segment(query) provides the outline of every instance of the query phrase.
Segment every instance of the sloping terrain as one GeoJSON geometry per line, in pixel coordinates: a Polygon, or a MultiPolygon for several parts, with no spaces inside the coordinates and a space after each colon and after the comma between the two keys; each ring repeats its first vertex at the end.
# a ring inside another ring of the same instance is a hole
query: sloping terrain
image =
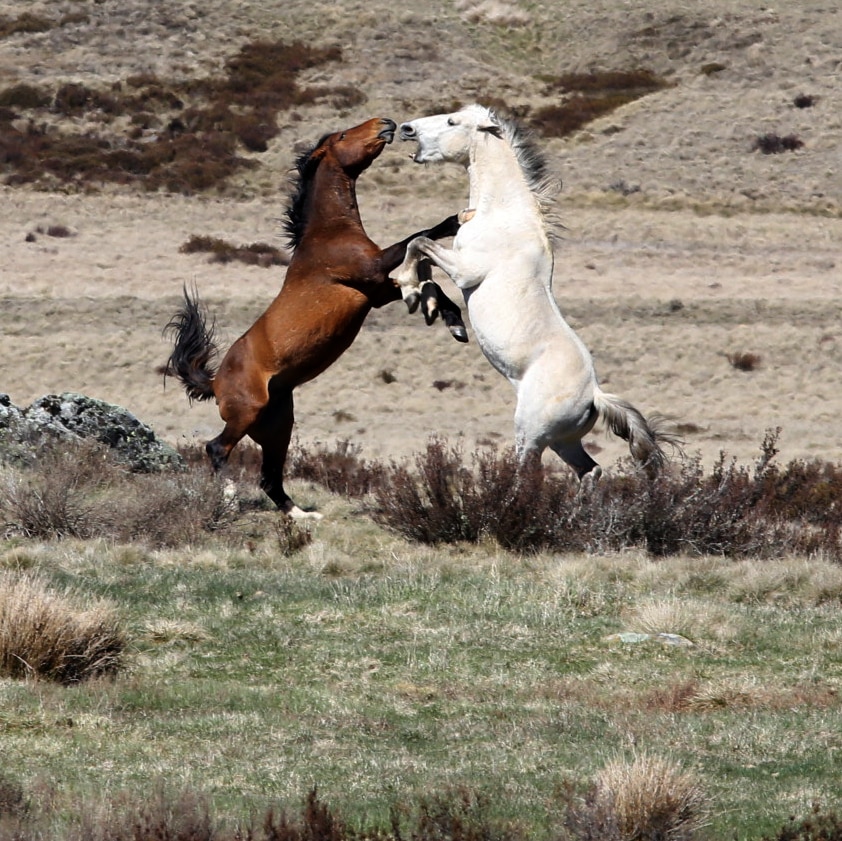
{"type": "MultiPolygon", "coordinates": [[[[842,12],[820,1],[763,9],[745,1],[715,0],[702,8],[688,0],[619,3],[431,2],[416,9],[383,2],[224,2],[152,4],[130,0],[60,2],[0,2],[0,92],[24,84],[54,93],[68,85],[114,99],[145,95],[149,120],[96,107],[13,109],[6,122],[19,136],[103,138],[110,150],[156,144],[177,117],[209,103],[207,80],[221,80],[242,50],[254,42],[298,42],[329,57],[295,71],[293,99],[278,106],[264,152],[237,138],[233,152],[244,164],[216,186],[161,185],[150,191],[141,177],[118,180],[56,176],[16,184],[14,162],[6,149],[0,215],[0,388],[21,406],[47,392],[74,390],[124,405],[171,440],[214,435],[219,423],[213,406],[189,406],[173,382],[165,390],[154,369],[168,354],[160,335],[184,284],[195,283],[216,314],[224,338],[234,339],[272,299],[284,269],[209,263],[204,255],[178,252],[191,235],[210,235],[240,244],[266,241],[278,246],[290,167],[296,153],[327,131],[377,115],[403,119],[477,100],[498,105],[548,133],[538,136],[564,186],[559,196],[555,288],[562,309],[592,349],[603,381],[647,411],[673,414],[684,429],[689,451],[711,459],[722,449],[742,460],[755,457],[765,429],[781,426],[781,457],[842,458],[835,420],[842,409],[840,374],[842,138],[842,12]],[[667,84],[560,138],[538,117],[575,95],[563,87],[570,74],[648,70],[667,84]],[[731,364],[741,353],[756,357],[751,371],[731,364]],[[182,103],[149,93],[155,84],[182,103]]],[[[440,325],[430,330],[398,304],[373,314],[356,344],[334,367],[300,391],[296,402],[301,440],[352,438],[370,456],[399,457],[417,451],[432,430],[465,443],[511,441],[512,393],[472,345],[458,347],[440,325]]],[[[406,146],[388,148],[359,184],[363,218],[374,239],[391,242],[465,205],[466,181],[460,170],[415,167],[406,146]]],[[[609,465],[625,450],[598,431],[590,446],[609,465]]],[[[240,119],[252,107],[235,96],[227,111],[240,119]]]]}

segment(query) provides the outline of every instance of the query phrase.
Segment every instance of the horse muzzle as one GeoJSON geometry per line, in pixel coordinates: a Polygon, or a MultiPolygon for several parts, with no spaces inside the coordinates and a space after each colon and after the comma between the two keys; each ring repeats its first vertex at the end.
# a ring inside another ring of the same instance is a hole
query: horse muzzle
{"type": "Polygon", "coordinates": [[[392,120],[384,117],[381,121],[385,127],[378,133],[378,138],[383,139],[387,144],[393,142],[397,128],[397,124],[392,120]]]}

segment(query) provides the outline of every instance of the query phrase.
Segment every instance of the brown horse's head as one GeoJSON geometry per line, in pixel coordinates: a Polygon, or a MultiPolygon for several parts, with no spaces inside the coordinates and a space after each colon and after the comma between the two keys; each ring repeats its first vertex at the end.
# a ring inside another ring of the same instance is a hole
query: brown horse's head
{"type": "Polygon", "coordinates": [[[300,241],[307,223],[307,204],[316,189],[320,189],[323,202],[327,200],[326,182],[322,181],[322,188],[314,188],[316,171],[327,171],[338,175],[343,173],[351,179],[350,183],[345,179],[341,190],[353,190],[353,184],[358,176],[376,159],[386,145],[392,142],[397,126],[393,120],[386,118],[373,118],[355,127],[323,136],[312,149],[302,154],[296,162],[297,183],[288,208],[285,226],[293,250],[300,241]]]}
{"type": "Polygon", "coordinates": [[[311,162],[315,163],[329,157],[333,158],[339,166],[355,178],[370,165],[382,151],[386,144],[391,143],[394,138],[397,126],[393,120],[386,118],[373,118],[355,127],[323,136],[309,155],[311,162]]]}

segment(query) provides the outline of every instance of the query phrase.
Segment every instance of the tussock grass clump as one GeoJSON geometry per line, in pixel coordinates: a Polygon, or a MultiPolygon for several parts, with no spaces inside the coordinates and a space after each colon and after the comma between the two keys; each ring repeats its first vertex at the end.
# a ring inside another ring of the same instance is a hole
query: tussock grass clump
{"type": "Polygon", "coordinates": [[[75,599],[52,592],[39,577],[0,572],[0,674],[15,678],[38,677],[64,684],[77,683],[94,677],[115,674],[123,664],[126,639],[114,610],[103,603],[79,608],[75,599]]]}
{"type": "Polygon", "coordinates": [[[210,262],[226,263],[237,261],[252,265],[267,267],[281,265],[288,265],[290,257],[279,248],[263,243],[254,243],[240,246],[236,246],[220,238],[194,234],[179,248],[180,252],[185,254],[208,253],[210,262]]]}
{"type": "Polygon", "coordinates": [[[689,841],[697,837],[703,822],[705,798],[701,785],[694,775],[684,772],[674,763],[664,758],[642,755],[631,761],[616,760],[609,763],[599,772],[594,787],[582,805],[568,812],[567,827],[572,839],[600,839],[604,841],[689,841]]]}

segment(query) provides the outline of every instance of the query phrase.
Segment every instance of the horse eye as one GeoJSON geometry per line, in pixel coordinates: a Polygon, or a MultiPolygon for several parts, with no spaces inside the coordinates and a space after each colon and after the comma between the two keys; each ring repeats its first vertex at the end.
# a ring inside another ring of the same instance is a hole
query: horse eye
{"type": "Polygon", "coordinates": [[[450,126],[455,126],[456,124],[455,120],[452,118],[448,118],[447,121],[447,125],[450,126]]]}
{"type": "Polygon", "coordinates": [[[344,140],[346,136],[346,133],[343,132],[340,136],[339,141],[344,140]]]}

